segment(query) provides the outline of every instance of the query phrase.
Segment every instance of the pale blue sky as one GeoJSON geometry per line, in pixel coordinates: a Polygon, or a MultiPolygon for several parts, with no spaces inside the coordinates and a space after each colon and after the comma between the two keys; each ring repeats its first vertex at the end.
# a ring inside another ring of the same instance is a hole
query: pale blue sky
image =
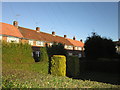
{"type": "Polygon", "coordinates": [[[52,2],[44,2],[46,3],[40,2],[15,2],[17,3],[11,2],[7,2],[9,3],[4,2],[3,4],[2,2],[2,22],[12,24],[13,21],[16,20],[19,22],[19,26],[26,27],[26,28],[35,29],[37,25],[38,26],[42,29],[40,30],[47,33],[52,33],[50,32],[55,31],[57,35],[62,36],[67,35],[67,37],[72,39],[74,35],[75,36],[77,40],[83,39],[84,42],[88,36],[91,35],[91,32],[96,32],[100,35],[105,37],[113,39],[114,41],[118,40],[118,3],[116,2],[60,2],[56,3],[52,2]]]}

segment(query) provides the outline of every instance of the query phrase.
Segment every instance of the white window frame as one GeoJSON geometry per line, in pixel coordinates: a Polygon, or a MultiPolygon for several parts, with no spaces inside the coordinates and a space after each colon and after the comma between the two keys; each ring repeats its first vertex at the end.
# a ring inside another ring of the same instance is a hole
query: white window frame
{"type": "Polygon", "coordinates": [[[39,46],[44,46],[44,42],[42,41],[36,41],[36,45],[39,46]]]}
{"type": "Polygon", "coordinates": [[[40,56],[40,51],[39,51],[34,52],[38,55],[39,58],[40,56]]]}
{"type": "Polygon", "coordinates": [[[76,47],[73,48],[76,50],[78,50],[78,48],[76,47]]]}
{"type": "Polygon", "coordinates": [[[69,45],[65,45],[64,47],[65,49],[69,49],[72,50],[73,48],[73,46],[69,45]]]}
{"type": "Polygon", "coordinates": [[[49,43],[50,46],[54,45],[52,44],[54,43],[49,43]]]}
{"type": "Polygon", "coordinates": [[[29,40],[29,44],[32,45],[33,45],[33,40],[29,40]]]}
{"type": "Polygon", "coordinates": [[[73,49],[73,46],[68,45],[67,48],[68,49],[73,49]]]}
{"type": "Polygon", "coordinates": [[[2,40],[2,35],[0,35],[0,40],[2,40]]]}
{"type": "Polygon", "coordinates": [[[13,37],[7,37],[7,42],[10,42],[11,44],[11,42],[15,43],[19,43],[19,38],[13,37]]]}
{"type": "Polygon", "coordinates": [[[67,45],[64,45],[64,48],[67,49],[67,45]]]}
{"type": "Polygon", "coordinates": [[[68,53],[70,57],[71,55],[72,57],[73,53],[68,53]]]}
{"type": "Polygon", "coordinates": [[[81,52],[80,54],[79,52],[78,57],[81,58],[82,56],[81,52]]]}
{"type": "Polygon", "coordinates": [[[82,47],[78,47],[78,50],[82,50],[82,47]]]}

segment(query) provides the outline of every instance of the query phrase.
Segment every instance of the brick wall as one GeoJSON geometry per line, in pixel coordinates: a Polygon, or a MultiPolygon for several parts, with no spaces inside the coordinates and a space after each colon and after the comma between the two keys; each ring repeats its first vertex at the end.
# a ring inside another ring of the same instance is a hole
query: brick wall
{"type": "Polygon", "coordinates": [[[20,39],[20,42],[24,43],[28,43],[28,40],[26,39],[20,39]]]}
{"type": "Polygon", "coordinates": [[[7,41],[7,36],[3,36],[2,39],[3,41],[7,41]]]}

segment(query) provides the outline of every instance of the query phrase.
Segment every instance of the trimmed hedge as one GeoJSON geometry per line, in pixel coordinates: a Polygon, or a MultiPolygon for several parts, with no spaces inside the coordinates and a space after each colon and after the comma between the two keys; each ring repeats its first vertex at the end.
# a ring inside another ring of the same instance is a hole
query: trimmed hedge
{"type": "Polygon", "coordinates": [[[66,57],[62,55],[53,55],[53,57],[51,57],[51,61],[52,59],[51,64],[52,64],[51,69],[51,74],[58,76],[66,76],[66,57]]]}
{"type": "Polygon", "coordinates": [[[40,50],[40,61],[47,61],[48,63],[49,60],[46,47],[41,47],[40,50]]]}
{"type": "Polygon", "coordinates": [[[113,73],[120,73],[119,70],[119,69],[120,65],[119,67],[120,63],[119,58],[118,59],[112,58],[114,59],[106,58],[100,58],[92,60],[88,60],[88,58],[82,58],[84,59],[80,59],[80,73],[81,71],[84,72],[98,72],[113,73]]]}
{"type": "Polygon", "coordinates": [[[91,61],[86,61],[88,62],[82,62],[81,64],[85,63],[86,67],[86,70],[89,71],[98,72],[102,72],[115,73],[119,73],[119,69],[120,65],[119,67],[120,63],[119,61],[95,61],[97,62],[93,61],[95,62],[91,61]]]}
{"type": "Polygon", "coordinates": [[[30,45],[28,44],[16,43],[12,43],[2,42],[2,62],[5,63],[3,62],[8,63],[30,63],[34,62],[33,58],[32,57],[32,50],[30,45]]]}
{"type": "Polygon", "coordinates": [[[49,66],[48,73],[51,74],[51,70],[50,72],[51,68],[51,64],[52,66],[51,61],[51,57],[54,55],[62,55],[67,56],[67,50],[64,49],[64,45],[63,44],[54,42],[52,46],[48,47],[47,45],[47,50],[49,58],[49,66]]]}
{"type": "Polygon", "coordinates": [[[77,56],[68,56],[67,59],[67,76],[70,77],[77,77],[79,74],[80,70],[79,66],[80,68],[79,59],[77,56]]]}

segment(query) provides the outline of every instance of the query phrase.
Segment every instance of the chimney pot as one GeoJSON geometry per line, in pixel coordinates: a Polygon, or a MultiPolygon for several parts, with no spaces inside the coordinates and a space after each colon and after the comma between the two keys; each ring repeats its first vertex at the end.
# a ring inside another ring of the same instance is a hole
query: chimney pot
{"type": "Polygon", "coordinates": [[[15,21],[14,20],[13,25],[18,28],[18,23],[19,22],[15,21]]]}
{"type": "Polygon", "coordinates": [[[68,37],[66,36],[68,35],[64,35],[64,38],[68,37]]]}
{"type": "Polygon", "coordinates": [[[74,35],[73,40],[76,40],[75,36],[74,35]]]}
{"type": "Polygon", "coordinates": [[[82,42],[82,39],[79,40],[82,42]]]}
{"type": "Polygon", "coordinates": [[[55,32],[53,31],[52,30],[52,35],[56,36],[55,35],[55,32]]]}
{"type": "Polygon", "coordinates": [[[40,32],[40,27],[36,27],[36,31],[39,32],[40,32]]]}

